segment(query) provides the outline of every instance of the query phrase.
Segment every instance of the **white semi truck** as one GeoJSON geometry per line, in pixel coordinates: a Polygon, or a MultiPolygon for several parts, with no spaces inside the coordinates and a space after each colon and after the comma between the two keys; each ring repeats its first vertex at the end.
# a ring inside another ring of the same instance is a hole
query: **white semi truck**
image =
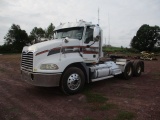
{"type": "Polygon", "coordinates": [[[129,79],[133,76],[140,76],[144,69],[144,62],[139,60],[133,61],[125,59],[116,59],[112,60],[112,59],[105,61],[99,61],[103,57],[102,48],[102,30],[99,25],[95,25],[89,22],[79,21],[80,22],[60,24],[55,30],[55,35],[53,40],[46,41],[29,46],[25,46],[22,51],[22,55],[21,68],[22,79],[31,84],[37,86],[49,87],[60,86],[61,90],[66,94],[74,94],[80,92],[83,88],[86,82],[87,83],[108,79],[118,75],[122,75],[124,79],[129,79]]]}

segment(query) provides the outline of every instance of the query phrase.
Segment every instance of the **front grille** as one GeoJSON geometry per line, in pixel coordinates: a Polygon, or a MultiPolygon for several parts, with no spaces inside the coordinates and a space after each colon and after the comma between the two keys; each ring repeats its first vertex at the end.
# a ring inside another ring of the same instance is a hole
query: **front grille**
{"type": "Polygon", "coordinates": [[[29,53],[23,52],[22,55],[22,61],[21,66],[23,70],[32,71],[33,69],[33,52],[27,52],[29,53]]]}

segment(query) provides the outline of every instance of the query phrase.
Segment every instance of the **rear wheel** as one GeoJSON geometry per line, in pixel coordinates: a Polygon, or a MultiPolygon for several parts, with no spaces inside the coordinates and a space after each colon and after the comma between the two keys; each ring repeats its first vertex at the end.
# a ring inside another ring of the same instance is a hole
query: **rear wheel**
{"type": "Polygon", "coordinates": [[[135,77],[139,77],[141,74],[142,70],[142,66],[140,61],[135,61],[133,64],[133,74],[135,77]]]}
{"type": "Polygon", "coordinates": [[[64,93],[69,95],[78,93],[79,92],[83,89],[85,81],[85,77],[84,74],[81,69],[74,67],[70,67],[72,68],[68,68],[63,75],[62,79],[61,80],[61,86],[60,84],[61,89],[64,93]]]}
{"type": "Polygon", "coordinates": [[[132,63],[130,62],[128,62],[125,67],[124,72],[122,74],[123,78],[127,80],[131,78],[133,74],[133,70],[132,63]]]}

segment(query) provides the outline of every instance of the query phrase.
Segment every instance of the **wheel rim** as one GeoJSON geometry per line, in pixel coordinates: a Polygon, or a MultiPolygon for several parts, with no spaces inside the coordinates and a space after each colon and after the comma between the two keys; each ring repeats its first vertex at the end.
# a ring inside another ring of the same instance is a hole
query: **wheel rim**
{"type": "Polygon", "coordinates": [[[129,66],[127,70],[127,74],[129,77],[132,73],[132,68],[130,67],[129,66]]]}
{"type": "Polygon", "coordinates": [[[81,79],[79,75],[76,73],[71,74],[68,78],[67,83],[68,87],[70,90],[74,90],[78,89],[81,83],[81,79]]]}
{"type": "Polygon", "coordinates": [[[140,73],[141,71],[141,66],[138,66],[137,71],[137,73],[140,73]]]}

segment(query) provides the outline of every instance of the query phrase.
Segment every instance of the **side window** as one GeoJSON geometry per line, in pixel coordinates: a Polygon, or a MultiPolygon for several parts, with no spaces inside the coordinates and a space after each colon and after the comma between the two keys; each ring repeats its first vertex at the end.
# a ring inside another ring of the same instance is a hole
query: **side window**
{"type": "Polygon", "coordinates": [[[85,38],[84,43],[88,44],[90,41],[93,41],[93,29],[88,26],[86,29],[85,38]]]}

